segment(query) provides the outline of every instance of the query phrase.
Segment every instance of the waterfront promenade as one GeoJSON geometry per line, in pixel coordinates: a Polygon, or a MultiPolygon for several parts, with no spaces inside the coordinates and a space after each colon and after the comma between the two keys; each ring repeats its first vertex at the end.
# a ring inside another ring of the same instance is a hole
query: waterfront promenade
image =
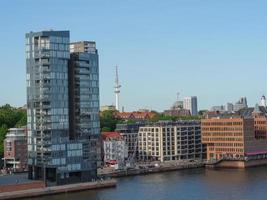
{"type": "Polygon", "coordinates": [[[203,162],[199,161],[169,161],[164,163],[156,162],[139,164],[134,168],[116,170],[112,168],[108,167],[101,169],[98,170],[98,176],[117,177],[132,176],[146,174],[156,173],[160,173],[179,170],[188,169],[200,168],[205,166],[203,162]]]}
{"type": "Polygon", "coordinates": [[[4,192],[0,193],[0,200],[16,199],[20,199],[30,197],[36,197],[56,194],[82,191],[87,190],[104,188],[115,187],[117,183],[115,179],[111,179],[107,180],[93,182],[90,182],[74,184],[58,186],[54,186],[50,187],[42,188],[31,189],[18,191],[8,192],[4,192]]]}

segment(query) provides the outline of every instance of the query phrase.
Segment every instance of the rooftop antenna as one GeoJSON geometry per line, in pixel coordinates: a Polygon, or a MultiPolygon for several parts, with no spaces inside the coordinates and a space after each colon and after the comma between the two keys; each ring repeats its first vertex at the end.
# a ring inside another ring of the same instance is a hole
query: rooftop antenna
{"type": "Polygon", "coordinates": [[[118,67],[118,66],[114,67],[116,68],[116,72],[115,83],[115,93],[116,103],[115,101],[116,106],[116,110],[120,111],[119,102],[119,97],[121,85],[119,83],[118,67]]]}

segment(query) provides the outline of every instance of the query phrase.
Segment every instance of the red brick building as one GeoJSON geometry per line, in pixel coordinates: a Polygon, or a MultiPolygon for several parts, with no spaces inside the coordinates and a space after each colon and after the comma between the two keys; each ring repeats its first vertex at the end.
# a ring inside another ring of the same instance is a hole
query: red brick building
{"type": "Polygon", "coordinates": [[[4,141],[4,168],[9,168],[13,170],[14,171],[23,171],[27,169],[27,133],[26,128],[10,128],[8,132],[4,141]]]}
{"type": "Polygon", "coordinates": [[[136,111],[138,112],[117,112],[116,115],[118,118],[125,120],[131,120],[142,121],[151,119],[151,118],[156,115],[155,114],[154,112],[142,112],[136,111]]]}
{"type": "Polygon", "coordinates": [[[219,165],[226,167],[244,167],[260,165],[267,164],[267,117],[266,113],[263,109],[256,105],[255,109],[251,108],[243,110],[242,112],[231,115],[222,115],[218,114],[217,116],[206,116],[206,118],[201,120],[201,127],[202,143],[207,145],[207,161],[220,161],[219,165]]]}

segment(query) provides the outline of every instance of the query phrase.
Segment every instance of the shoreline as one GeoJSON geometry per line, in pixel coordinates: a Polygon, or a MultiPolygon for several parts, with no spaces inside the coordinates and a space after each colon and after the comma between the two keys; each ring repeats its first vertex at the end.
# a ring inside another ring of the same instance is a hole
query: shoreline
{"type": "Polygon", "coordinates": [[[94,182],[90,182],[73,184],[57,186],[48,187],[44,188],[40,188],[23,190],[10,192],[4,192],[0,193],[0,200],[15,199],[20,199],[36,197],[54,195],[56,194],[67,193],[79,192],[80,191],[97,189],[115,187],[117,186],[117,181],[114,179],[109,179],[111,180],[106,180],[94,182]]]}
{"type": "Polygon", "coordinates": [[[173,171],[183,170],[187,169],[204,168],[206,164],[202,163],[187,163],[187,164],[171,166],[163,166],[151,168],[141,169],[135,169],[121,170],[105,173],[100,173],[97,175],[102,176],[106,176],[114,178],[124,177],[131,176],[143,175],[157,173],[161,173],[173,171]]]}

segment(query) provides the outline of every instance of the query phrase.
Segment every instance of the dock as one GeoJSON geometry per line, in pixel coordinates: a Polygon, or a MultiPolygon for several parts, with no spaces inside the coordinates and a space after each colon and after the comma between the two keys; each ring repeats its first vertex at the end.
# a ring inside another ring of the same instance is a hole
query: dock
{"type": "Polygon", "coordinates": [[[181,170],[188,169],[200,168],[205,167],[204,163],[185,163],[183,164],[171,165],[155,167],[151,168],[141,168],[135,169],[137,168],[120,170],[109,171],[105,172],[106,171],[101,171],[97,174],[100,176],[105,176],[115,178],[128,176],[143,175],[155,173],[161,173],[165,172],[181,170]]]}
{"type": "Polygon", "coordinates": [[[23,199],[23,198],[38,197],[42,196],[53,195],[62,193],[66,193],[77,192],[87,190],[98,189],[105,188],[116,187],[117,183],[117,181],[113,179],[108,179],[110,180],[105,180],[93,182],[89,182],[73,184],[57,186],[48,187],[32,189],[23,190],[10,192],[4,192],[0,193],[0,200],[23,199]]]}

